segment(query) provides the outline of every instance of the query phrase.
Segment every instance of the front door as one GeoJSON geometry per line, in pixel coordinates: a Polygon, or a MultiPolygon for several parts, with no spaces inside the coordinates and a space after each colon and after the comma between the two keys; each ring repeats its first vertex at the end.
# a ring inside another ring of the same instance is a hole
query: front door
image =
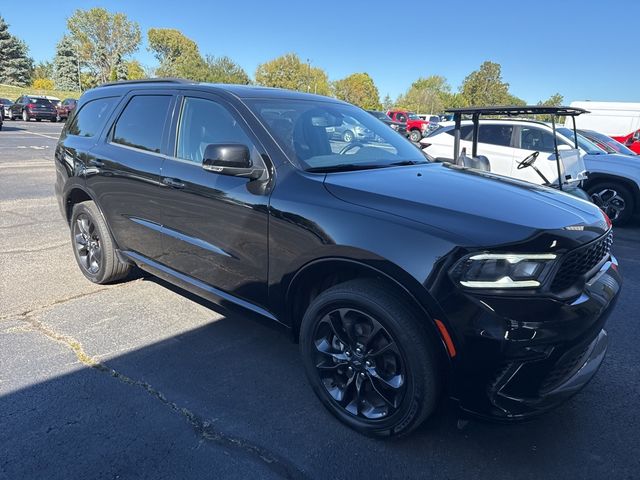
{"type": "Polygon", "coordinates": [[[164,253],[160,261],[172,269],[201,281],[227,293],[262,306],[267,305],[268,233],[268,197],[257,181],[215,173],[202,168],[203,154],[207,144],[242,144],[249,147],[254,164],[263,163],[262,155],[264,151],[234,108],[214,95],[203,94],[199,95],[186,94],[180,101],[180,112],[171,138],[177,139],[172,149],[173,155],[165,159],[162,169],[162,181],[166,185],[163,209],[163,243],[164,253]]]}
{"type": "MultiPolygon", "coordinates": [[[[513,166],[513,177],[537,184],[544,184],[542,177],[531,167],[521,169],[517,169],[517,164],[534,152],[539,152],[538,158],[535,162],[535,166],[546,178],[551,183],[557,183],[558,177],[557,164],[554,151],[555,151],[553,136],[551,132],[537,125],[519,126],[516,131],[515,154],[513,166]]],[[[558,138],[558,145],[567,145],[566,142],[558,138]]]]}

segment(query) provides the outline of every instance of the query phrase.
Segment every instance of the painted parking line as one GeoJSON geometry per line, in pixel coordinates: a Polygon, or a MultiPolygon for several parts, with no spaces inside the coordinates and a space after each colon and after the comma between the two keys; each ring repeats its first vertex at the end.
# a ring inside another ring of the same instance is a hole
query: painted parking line
{"type": "Polygon", "coordinates": [[[18,133],[20,133],[24,135],[35,135],[46,138],[54,140],[58,140],[60,138],[49,135],[47,135],[31,131],[22,131],[18,133]]]}

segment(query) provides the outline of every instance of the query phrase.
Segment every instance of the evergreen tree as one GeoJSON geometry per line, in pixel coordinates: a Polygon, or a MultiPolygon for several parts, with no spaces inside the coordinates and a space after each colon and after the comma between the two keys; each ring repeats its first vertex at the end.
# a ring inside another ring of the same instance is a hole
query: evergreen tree
{"type": "Polygon", "coordinates": [[[33,68],[33,63],[32,59],[28,57],[28,49],[25,43],[9,33],[8,26],[2,17],[0,17],[0,83],[6,83],[19,86],[29,85],[33,68]]]}
{"type": "Polygon", "coordinates": [[[73,42],[69,36],[65,35],[57,45],[54,61],[54,81],[56,89],[72,91],[79,91],[80,89],[78,73],[79,72],[77,51],[73,42]]]}

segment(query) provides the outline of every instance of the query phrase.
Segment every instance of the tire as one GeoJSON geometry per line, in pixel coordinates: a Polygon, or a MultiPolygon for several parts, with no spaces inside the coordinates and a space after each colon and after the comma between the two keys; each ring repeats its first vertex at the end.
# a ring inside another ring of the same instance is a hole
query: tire
{"type": "Polygon", "coordinates": [[[43,119],[39,118],[34,119],[37,121],[35,122],[41,122],[41,120],[43,119]]]}
{"type": "Polygon", "coordinates": [[[72,245],[77,263],[85,277],[94,283],[100,284],[113,283],[126,277],[130,270],[131,266],[124,262],[120,261],[116,254],[115,244],[101,213],[93,201],[87,201],[76,204],[73,208],[70,227],[72,245]]]}
{"type": "Polygon", "coordinates": [[[354,133],[349,130],[348,130],[343,133],[342,140],[347,143],[351,143],[354,139],[354,133]]]}
{"type": "Polygon", "coordinates": [[[54,117],[50,119],[51,123],[57,123],[59,121],[57,116],[55,117],[54,117]]]}
{"type": "Polygon", "coordinates": [[[411,141],[416,143],[420,141],[422,137],[422,135],[420,131],[415,129],[410,131],[409,137],[411,141]]]}
{"type": "Polygon", "coordinates": [[[602,182],[588,188],[587,192],[593,202],[603,210],[610,218],[614,226],[620,226],[625,224],[632,218],[636,204],[634,196],[628,187],[622,185],[614,181],[602,182]]]}
{"type": "Polygon", "coordinates": [[[22,120],[26,122],[30,121],[29,120],[29,117],[26,111],[27,110],[23,110],[22,115],[22,120]]]}
{"type": "Polygon", "coordinates": [[[15,121],[16,119],[14,115],[12,110],[10,110],[9,114],[9,118],[11,121],[15,121]]]}
{"type": "Polygon", "coordinates": [[[305,371],[315,393],[327,409],[342,422],[363,434],[374,437],[387,437],[407,434],[420,425],[435,409],[440,390],[440,376],[435,353],[437,344],[431,340],[426,329],[421,323],[428,320],[420,317],[403,296],[376,280],[358,279],[339,284],[323,292],[312,301],[303,318],[300,330],[300,345],[305,371]],[[381,327],[367,341],[366,334],[371,332],[376,323],[381,327]],[[344,319],[350,327],[346,329],[339,327],[344,319]],[[347,329],[356,335],[347,336],[347,329]],[[328,319],[338,325],[332,327],[328,319]],[[337,331],[344,342],[339,342],[337,331]]]}

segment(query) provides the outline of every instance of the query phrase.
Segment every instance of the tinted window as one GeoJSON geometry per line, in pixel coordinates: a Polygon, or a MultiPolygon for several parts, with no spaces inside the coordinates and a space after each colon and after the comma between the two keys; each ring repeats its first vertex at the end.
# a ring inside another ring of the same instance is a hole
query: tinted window
{"type": "Polygon", "coordinates": [[[501,146],[510,146],[513,127],[509,125],[483,125],[481,124],[479,128],[479,142],[489,144],[501,146]]]}
{"type": "MultiPolygon", "coordinates": [[[[461,134],[461,140],[466,140],[471,141],[472,139],[472,125],[463,125],[465,126],[461,126],[460,130],[461,134]]],[[[453,127],[447,131],[448,135],[454,136],[455,128],[453,127]]],[[[432,134],[439,133],[439,130],[435,130],[432,134]]]]}
{"type": "MultiPolygon", "coordinates": [[[[551,133],[539,128],[525,127],[521,127],[521,140],[520,145],[522,149],[544,152],[554,152],[554,143],[553,136],[551,133]]],[[[564,142],[559,142],[560,144],[564,142]]]]}
{"type": "Polygon", "coordinates": [[[251,142],[248,136],[228,110],[221,105],[213,101],[197,98],[185,98],[179,123],[177,149],[176,156],[183,159],[201,163],[206,146],[210,144],[224,144],[229,143],[246,145],[251,149],[251,142]]]}
{"type": "Polygon", "coordinates": [[[171,96],[147,95],[133,96],[117,121],[115,127],[112,142],[157,153],[161,151],[164,124],[171,99],[171,96]]]}
{"type": "Polygon", "coordinates": [[[90,137],[96,135],[100,131],[117,100],[116,96],[88,101],[73,118],[67,129],[67,134],[86,137],[90,137]]]}

